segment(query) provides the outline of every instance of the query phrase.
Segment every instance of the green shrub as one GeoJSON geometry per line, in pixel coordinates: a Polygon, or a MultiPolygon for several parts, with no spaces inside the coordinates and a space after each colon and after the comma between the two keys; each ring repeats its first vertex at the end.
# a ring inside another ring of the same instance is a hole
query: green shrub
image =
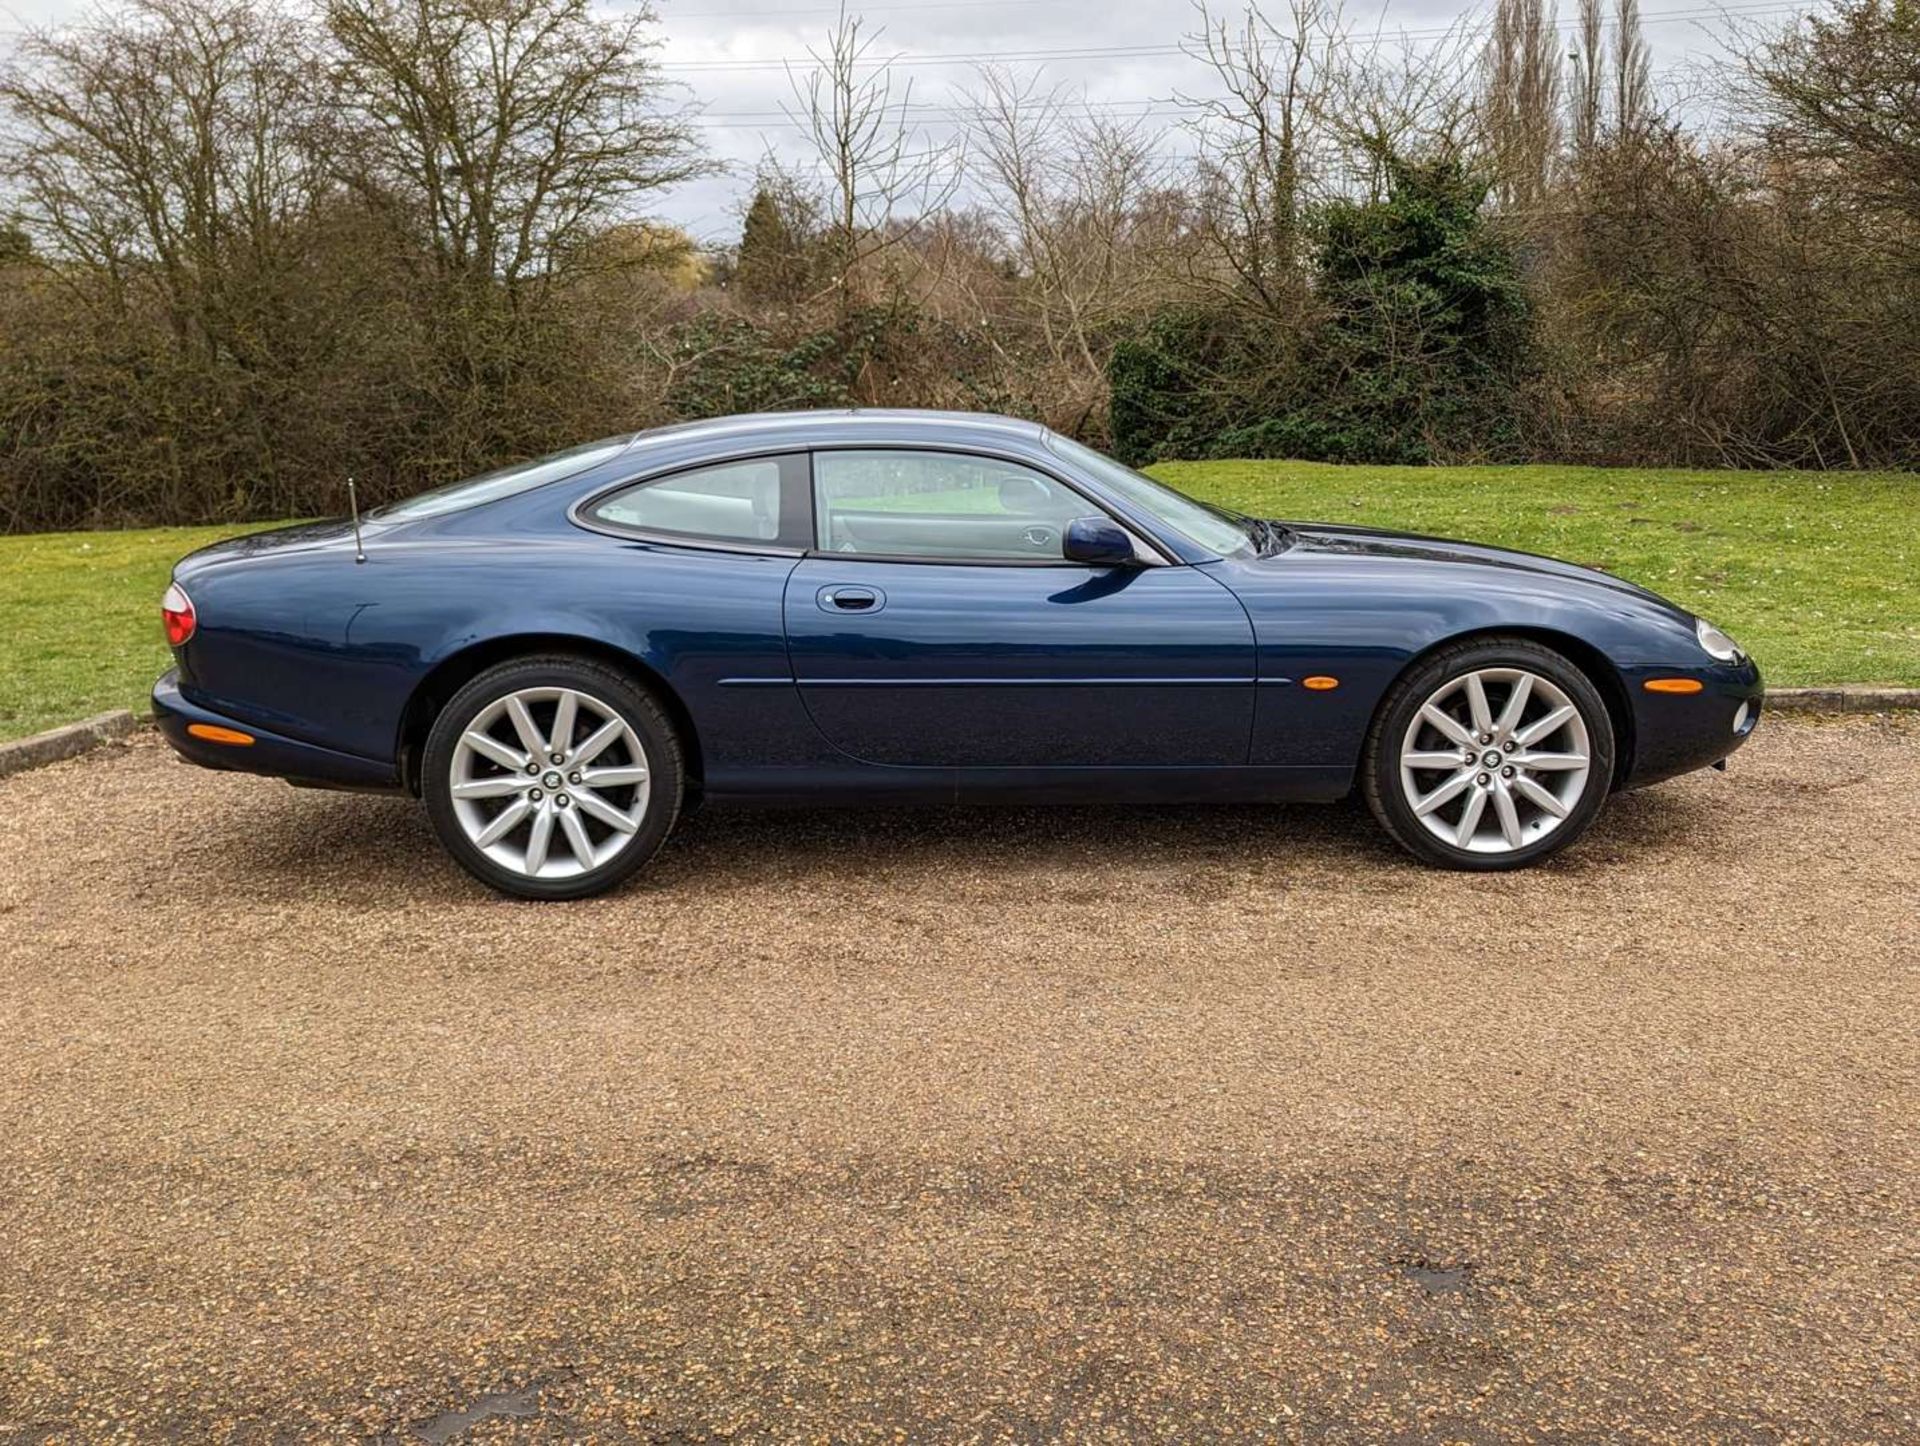
{"type": "Polygon", "coordinates": [[[1230,423],[1231,408],[1221,383],[1226,355],[1235,349],[1229,331],[1231,316],[1196,309],[1161,312],[1115,344],[1108,364],[1110,433],[1114,455],[1130,465],[1141,465],[1163,456],[1178,455],[1230,423]]]}
{"type": "Polygon", "coordinates": [[[1483,219],[1485,188],[1454,159],[1392,165],[1388,195],[1380,201],[1330,203],[1311,216],[1313,309],[1292,331],[1252,305],[1156,314],[1115,347],[1109,368],[1113,435],[1118,455],[1134,464],[1172,456],[1290,457],[1334,462],[1403,463],[1509,454],[1518,445],[1519,399],[1531,362],[1531,312],[1514,248],[1483,219]]]}

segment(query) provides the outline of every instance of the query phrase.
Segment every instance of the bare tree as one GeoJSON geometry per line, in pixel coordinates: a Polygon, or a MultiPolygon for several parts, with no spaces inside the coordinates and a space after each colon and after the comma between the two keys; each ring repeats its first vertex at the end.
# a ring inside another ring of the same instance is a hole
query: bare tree
{"type": "Polygon", "coordinates": [[[822,48],[808,50],[815,64],[802,75],[789,75],[794,101],[788,117],[802,130],[813,150],[826,203],[832,293],[841,316],[860,305],[862,274],[876,257],[910,238],[926,215],[945,205],[961,182],[960,154],[957,146],[926,140],[910,122],[912,85],[902,85],[897,96],[884,57],[876,49],[881,33],[865,33],[864,21],[842,9],[822,48]]]}
{"type": "Polygon", "coordinates": [[[1272,311],[1297,311],[1302,284],[1301,214],[1326,158],[1327,105],[1346,38],[1338,0],[1289,0],[1283,18],[1274,21],[1256,4],[1250,4],[1236,20],[1215,14],[1200,0],[1201,32],[1187,40],[1187,52],[1211,68],[1220,93],[1182,99],[1200,111],[1192,126],[1198,145],[1198,187],[1206,249],[1235,288],[1244,288],[1272,311]]]}
{"type": "Polygon", "coordinates": [[[1569,99],[1570,128],[1573,151],[1578,158],[1590,155],[1600,139],[1604,104],[1605,54],[1604,19],[1601,0],[1579,0],[1578,29],[1570,57],[1572,76],[1569,99]]]}
{"type": "Polygon", "coordinates": [[[324,16],[338,53],[334,68],[344,180],[406,232],[422,235],[442,274],[513,285],[557,274],[595,228],[632,215],[641,199],[703,170],[690,129],[667,106],[667,87],[650,56],[652,11],[644,5],[617,19],[598,19],[585,0],[329,0],[324,16]]]}
{"type": "Polygon", "coordinates": [[[1036,328],[1053,368],[1072,379],[1061,402],[1070,411],[1081,413],[1105,392],[1102,330],[1145,303],[1143,292],[1158,260],[1158,249],[1139,234],[1140,208],[1163,181],[1164,167],[1153,139],[1139,122],[1125,123],[992,69],[983,71],[969,122],[978,177],[1019,271],[1019,307],[1036,328]]]}
{"type": "Polygon", "coordinates": [[[243,0],[198,4],[177,0],[133,0],[128,9],[67,30],[29,33],[0,83],[0,102],[11,115],[18,144],[8,171],[24,225],[50,255],[80,263],[86,276],[109,284],[89,293],[126,306],[130,288],[157,288],[178,344],[244,354],[259,334],[240,313],[260,272],[291,269],[326,184],[307,124],[314,75],[307,38],[297,23],[243,0]]]}
{"type": "Polygon", "coordinates": [[[1500,198],[1507,206],[1535,207],[1544,194],[1559,145],[1560,65],[1556,21],[1547,0],[1499,0],[1486,50],[1483,130],[1492,159],[1500,198]]]}
{"type": "Polygon", "coordinates": [[[1386,196],[1395,160],[1418,154],[1457,154],[1467,150],[1475,106],[1475,61],[1481,42],[1470,20],[1464,17],[1440,36],[1417,44],[1410,38],[1376,32],[1365,39],[1350,33],[1339,64],[1330,76],[1327,126],[1339,150],[1337,185],[1341,192],[1377,200],[1386,196]]]}
{"type": "Polygon", "coordinates": [[[1618,0],[1614,44],[1614,128],[1619,137],[1642,136],[1653,119],[1653,99],[1650,54],[1642,32],[1638,0],[1618,0]]]}
{"type": "Polygon", "coordinates": [[[1920,249],[1920,12],[1898,0],[1841,0],[1829,13],[1802,18],[1771,34],[1748,35],[1740,74],[1731,98],[1754,132],[1776,155],[1844,197],[1849,213],[1876,218],[1875,232],[1906,248],[1920,249]]]}
{"type": "Polygon", "coordinates": [[[34,470],[65,479],[70,492],[47,507],[56,518],[109,517],[140,511],[185,518],[215,505],[244,510],[277,490],[277,451],[269,423],[305,362],[326,346],[313,327],[311,274],[327,197],[326,169],[312,144],[313,64],[308,32],[297,22],[248,0],[135,0],[126,10],[101,13],[72,28],[27,35],[0,83],[14,141],[6,178],[42,266],[40,294],[58,287],[65,304],[59,317],[44,300],[26,311],[46,320],[9,335],[3,349],[39,348],[39,360],[15,374],[30,389],[9,392],[0,431],[15,436],[43,430],[49,440],[34,470]]]}

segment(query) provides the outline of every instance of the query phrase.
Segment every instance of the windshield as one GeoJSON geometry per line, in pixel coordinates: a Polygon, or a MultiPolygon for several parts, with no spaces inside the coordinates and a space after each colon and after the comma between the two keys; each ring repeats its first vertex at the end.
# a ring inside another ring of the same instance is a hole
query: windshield
{"type": "Polygon", "coordinates": [[[1063,458],[1080,466],[1122,499],[1146,513],[1193,544],[1223,557],[1247,553],[1253,544],[1246,520],[1237,514],[1196,501],[1081,444],[1055,433],[1048,433],[1048,444],[1063,458]]]}
{"type": "Polygon", "coordinates": [[[632,441],[631,433],[581,445],[442,486],[375,510],[368,516],[390,521],[411,520],[434,516],[510,496],[583,471],[622,452],[632,441]]]}

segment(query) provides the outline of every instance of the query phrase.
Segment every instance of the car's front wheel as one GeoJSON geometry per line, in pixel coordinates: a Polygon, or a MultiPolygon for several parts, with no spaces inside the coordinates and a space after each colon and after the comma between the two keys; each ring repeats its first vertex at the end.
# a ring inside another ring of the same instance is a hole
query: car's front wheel
{"type": "Polygon", "coordinates": [[[600,892],[629,877],[655,854],[676,820],[683,793],[683,753],[673,727],[654,699],[621,672],[587,659],[550,656],[511,661],[487,670],[460,689],[436,717],[427,741],[422,768],[422,790],[433,826],[445,847],[470,873],[502,892],[532,898],[565,900],[600,892]]]}
{"type": "Polygon", "coordinates": [[[1596,819],[1611,788],[1615,747],[1612,724],[1604,701],[1590,679],[1565,656],[1531,640],[1493,638],[1442,648],[1399,680],[1386,698],[1369,735],[1361,778],[1363,794],[1376,818],[1397,842],[1424,861],[1463,870],[1502,870],[1528,865],[1573,843],[1596,819]]]}

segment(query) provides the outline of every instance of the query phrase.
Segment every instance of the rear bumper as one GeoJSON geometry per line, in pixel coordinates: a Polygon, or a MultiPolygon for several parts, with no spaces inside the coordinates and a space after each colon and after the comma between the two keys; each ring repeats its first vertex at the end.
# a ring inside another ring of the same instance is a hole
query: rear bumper
{"type": "Polygon", "coordinates": [[[300,782],[359,789],[398,789],[401,783],[394,764],[370,760],[281,736],[199,705],[183,695],[177,670],[170,670],[157,681],[152,692],[152,712],[159,729],[176,752],[187,761],[209,769],[248,772],[300,782]],[[211,741],[188,731],[195,724],[237,731],[254,739],[250,744],[211,741]]]}

